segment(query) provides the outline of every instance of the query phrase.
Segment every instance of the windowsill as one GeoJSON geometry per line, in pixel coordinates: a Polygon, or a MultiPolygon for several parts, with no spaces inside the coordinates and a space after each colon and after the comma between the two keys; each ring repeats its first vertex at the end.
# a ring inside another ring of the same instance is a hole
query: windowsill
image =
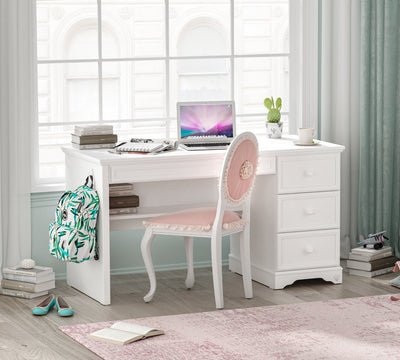
{"type": "Polygon", "coordinates": [[[65,191],[65,187],[66,187],[65,183],[57,183],[55,184],[43,184],[37,185],[32,187],[31,192],[32,194],[36,193],[40,193],[57,192],[65,191]]]}

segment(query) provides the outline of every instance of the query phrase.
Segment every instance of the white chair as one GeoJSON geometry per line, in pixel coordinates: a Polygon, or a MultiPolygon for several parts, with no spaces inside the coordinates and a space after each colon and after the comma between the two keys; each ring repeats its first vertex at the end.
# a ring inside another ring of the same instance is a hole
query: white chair
{"type": "Polygon", "coordinates": [[[245,298],[253,298],[253,293],[251,275],[250,250],[250,205],[251,193],[254,182],[258,159],[258,143],[254,134],[247,132],[239,135],[234,139],[227,151],[222,168],[219,183],[219,195],[217,207],[211,208],[195,208],[153,218],[144,222],[146,229],[141,244],[142,255],[150,281],[150,290],[144,297],[144,302],[151,302],[156,289],[156,278],[151,256],[151,245],[155,234],[172,235],[180,235],[184,237],[188,269],[185,284],[189,290],[194,284],[193,257],[193,237],[205,237],[211,238],[212,271],[216,308],[220,309],[224,307],[222,277],[221,241],[223,236],[240,233],[240,249],[245,298]],[[242,212],[239,215],[236,211],[242,212]]]}

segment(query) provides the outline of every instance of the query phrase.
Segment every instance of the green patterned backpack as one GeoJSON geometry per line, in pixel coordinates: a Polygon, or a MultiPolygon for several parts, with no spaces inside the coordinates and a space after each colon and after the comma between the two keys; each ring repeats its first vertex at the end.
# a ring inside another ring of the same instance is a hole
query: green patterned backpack
{"type": "Polygon", "coordinates": [[[49,225],[49,250],[51,255],[63,261],[79,263],[94,258],[96,261],[98,258],[96,242],[96,224],[99,205],[99,198],[97,192],[93,188],[93,177],[91,175],[87,177],[85,184],[72,191],[65,192],[61,197],[58,203],[55,214],[55,221],[49,225]]]}

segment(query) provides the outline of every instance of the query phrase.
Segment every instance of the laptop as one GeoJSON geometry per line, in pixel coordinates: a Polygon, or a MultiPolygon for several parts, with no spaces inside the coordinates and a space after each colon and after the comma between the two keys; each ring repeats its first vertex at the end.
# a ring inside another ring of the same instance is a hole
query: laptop
{"type": "Polygon", "coordinates": [[[235,120],[235,109],[233,101],[212,101],[208,102],[181,102],[177,103],[178,137],[180,145],[183,149],[190,150],[203,150],[226,149],[232,141],[236,135],[235,120]]]}

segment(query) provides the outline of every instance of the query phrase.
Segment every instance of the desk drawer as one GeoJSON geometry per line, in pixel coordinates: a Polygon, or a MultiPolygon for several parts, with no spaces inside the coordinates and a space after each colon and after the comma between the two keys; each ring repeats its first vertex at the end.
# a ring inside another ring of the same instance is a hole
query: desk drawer
{"type": "Polygon", "coordinates": [[[292,270],[310,268],[322,267],[339,266],[340,262],[340,230],[333,230],[317,231],[283,234],[278,234],[277,261],[277,270],[281,271],[286,270],[292,270]]]}
{"type": "Polygon", "coordinates": [[[287,193],[310,192],[318,191],[339,190],[340,186],[340,154],[325,154],[323,155],[282,157],[278,158],[278,193],[287,193]]]}
{"type": "Polygon", "coordinates": [[[338,228],[340,224],[340,191],[333,191],[331,192],[310,193],[300,194],[278,195],[278,212],[277,216],[278,224],[278,233],[287,232],[326,229],[338,228]]]}
{"type": "Polygon", "coordinates": [[[148,155],[148,158],[131,164],[114,165],[109,168],[110,183],[127,182],[163,181],[189,179],[195,179],[218,178],[223,160],[222,153],[217,156],[204,156],[195,160],[195,161],[188,156],[180,159],[157,157],[159,155],[148,155]]]}

